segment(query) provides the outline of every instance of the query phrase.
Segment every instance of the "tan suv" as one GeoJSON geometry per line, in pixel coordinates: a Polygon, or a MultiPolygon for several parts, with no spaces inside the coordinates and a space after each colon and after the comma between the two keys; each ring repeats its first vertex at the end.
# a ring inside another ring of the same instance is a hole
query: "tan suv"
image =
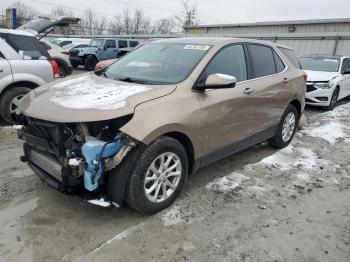
{"type": "Polygon", "coordinates": [[[149,43],[126,55],[107,69],[64,79],[36,89],[22,99],[20,105],[22,114],[16,117],[24,124],[18,135],[24,140],[24,155],[21,159],[28,164],[39,177],[48,184],[63,192],[90,192],[95,196],[105,195],[115,206],[125,202],[140,212],[151,213],[164,209],[176,199],[184,185],[187,176],[200,168],[255,144],[268,140],[272,146],[279,148],[287,146],[293,138],[299,118],[304,109],[305,78],[292,49],[256,40],[222,38],[202,38],[198,37],[160,40],[149,43]]]}

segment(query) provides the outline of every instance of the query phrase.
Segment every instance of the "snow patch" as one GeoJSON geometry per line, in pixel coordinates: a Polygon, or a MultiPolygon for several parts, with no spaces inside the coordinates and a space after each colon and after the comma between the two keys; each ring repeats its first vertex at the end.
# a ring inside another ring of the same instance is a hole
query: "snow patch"
{"type": "Polygon", "coordinates": [[[281,170],[285,171],[297,166],[300,166],[307,169],[311,169],[314,168],[318,161],[317,155],[309,148],[294,148],[291,144],[289,146],[270,156],[263,159],[258,163],[267,166],[272,166],[281,170]]]}
{"type": "Polygon", "coordinates": [[[58,83],[48,88],[55,90],[53,91],[57,94],[50,98],[50,101],[63,107],[74,109],[91,109],[110,110],[122,108],[127,105],[126,99],[129,97],[148,90],[153,89],[150,87],[142,85],[122,84],[106,79],[94,77],[95,76],[89,74],[76,78],[58,83]]]}
{"type": "Polygon", "coordinates": [[[241,184],[243,180],[244,180],[249,178],[239,173],[234,172],[229,175],[216,179],[214,181],[207,184],[206,188],[213,191],[218,192],[228,192],[232,191],[241,185],[241,184]]]}
{"type": "Polygon", "coordinates": [[[327,124],[326,124],[315,127],[306,128],[303,132],[305,134],[310,136],[315,137],[321,138],[327,141],[331,144],[334,144],[338,139],[342,138],[346,138],[347,136],[344,132],[344,125],[338,122],[332,122],[327,124]]]}
{"type": "Polygon", "coordinates": [[[18,130],[22,128],[24,126],[20,125],[13,125],[11,126],[6,126],[2,128],[7,129],[13,129],[18,130]]]}
{"type": "Polygon", "coordinates": [[[89,200],[88,201],[89,203],[103,207],[107,207],[111,206],[111,203],[106,201],[102,198],[99,199],[89,200]]]}
{"type": "Polygon", "coordinates": [[[310,176],[308,174],[302,173],[298,173],[300,174],[295,174],[295,178],[296,176],[297,180],[306,181],[308,181],[306,182],[310,181],[310,176]]]}
{"type": "Polygon", "coordinates": [[[162,220],[165,226],[172,226],[177,224],[184,223],[185,221],[180,211],[180,207],[178,206],[174,206],[176,207],[173,207],[165,213],[160,215],[160,217],[162,220]]]}
{"type": "Polygon", "coordinates": [[[71,159],[69,159],[69,165],[72,166],[79,166],[81,162],[81,159],[73,158],[71,159]]]}

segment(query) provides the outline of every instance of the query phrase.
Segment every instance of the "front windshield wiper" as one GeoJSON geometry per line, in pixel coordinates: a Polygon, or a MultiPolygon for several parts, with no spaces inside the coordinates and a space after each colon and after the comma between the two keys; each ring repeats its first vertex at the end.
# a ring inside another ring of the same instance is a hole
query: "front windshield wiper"
{"type": "Polygon", "coordinates": [[[137,79],[129,77],[118,77],[113,80],[118,80],[120,81],[132,83],[145,84],[152,84],[153,82],[145,80],[137,79]]]}

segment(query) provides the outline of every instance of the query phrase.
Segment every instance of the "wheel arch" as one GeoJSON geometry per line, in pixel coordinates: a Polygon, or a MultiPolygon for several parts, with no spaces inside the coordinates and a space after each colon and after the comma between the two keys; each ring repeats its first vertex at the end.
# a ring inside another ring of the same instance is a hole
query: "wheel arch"
{"type": "Polygon", "coordinates": [[[0,97],[9,89],[15,87],[27,87],[31,89],[34,89],[39,86],[39,84],[29,81],[17,81],[19,82],[12,83],[8,85],[0,91],[0,97]]]}
{"type": "Polygon", "coordinates": [[[188,158],[189,169],[188,172],[190,174],[192,173],[194,165],[194,147],[192,142],[190,138],[185,134],[181,132],[175,131],[173,132],[169,132],[162,135],[163,136],[167,136],[172,138],[178,141],[179,142],[185,147],[188,158]]]}
{"type": "Polygon", "coordinates": [[[299,115],[299,117],[301,116],[302,112],[302,106],[301,102],[297,99],[292,100],[289,104],[290,104],[296,107],[297,111],[299,115]]]}

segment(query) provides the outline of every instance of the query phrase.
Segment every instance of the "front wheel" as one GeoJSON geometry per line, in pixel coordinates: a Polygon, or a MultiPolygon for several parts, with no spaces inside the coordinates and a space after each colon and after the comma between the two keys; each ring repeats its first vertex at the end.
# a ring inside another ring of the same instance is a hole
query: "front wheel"
{"type": "Polygon", "coordinates": [[[336,107],[339,95],[339,88],[337,87],[334,91],[332,95],[330,103],[328,107],[326,107],[326,110],[331,111],[336,107]]]}
{"type": "Polygon", "coordinates": [[[26,87],[13,87],[5,91],[5,92],[2,96],[0,103],[0,113],[3,120],[8,124],[15,124],[15,122],[11,115],[14,113],[19,114],[19,102],[27,93],[31,91],[31,89],[26,87]]]}
{"type": "Polygon", "coordinates": [[[178,196],[183,187],[187,177],[188,171],[188,160],[185,148],[181,143],[174,139],[169,137],[160,137],[146,147],[137,161],[133,170],[132,170],[129,182],[127,186],[127,203],[139,212],[150,214],[155,213],[164,209],[173,203],[178,196]]]}
{"type": "Polygon", "coordinates": [[[293,138],[296,131],[297,125],[299,119],[299,115],[298,112],[295,107],[291,104],[289,104],[282,117],[278,126],[278,128],[274,137],[270,139],[269,138],[269,142],[272,147],[279,148],[283,148],[289,145],[293,138]]]}
{"type": "Polygon", "coordinates": [[[94,56],[90,55],[86,57],[84,63],[85,70],[91,71],[95,70],[96,65],[98,61],[97,60],[94,56]]]}

